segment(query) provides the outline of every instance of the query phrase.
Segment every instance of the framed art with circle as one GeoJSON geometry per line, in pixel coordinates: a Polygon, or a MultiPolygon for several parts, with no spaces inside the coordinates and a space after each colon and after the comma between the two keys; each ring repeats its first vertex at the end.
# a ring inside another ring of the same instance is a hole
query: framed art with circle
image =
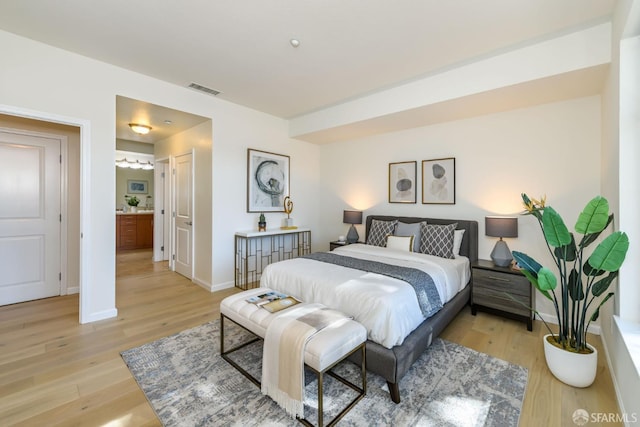
{"type": "Polygon", "coordinates": [[[283,155],[252,149],[248,149],[247,162],[247,212],[284,212],[284,198],[289,195],[290,172],[290,160],[289,156],[283,155]]]}

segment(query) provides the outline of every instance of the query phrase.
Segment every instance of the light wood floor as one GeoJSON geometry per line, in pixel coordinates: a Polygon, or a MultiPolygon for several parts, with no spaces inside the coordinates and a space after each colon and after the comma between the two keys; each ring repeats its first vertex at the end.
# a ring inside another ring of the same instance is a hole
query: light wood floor
{"type": "MultiPolygon", "coordinates": [[[[0,307],[0,425],[51,426],[157,426],[159,422],[118,352],[179,332],[219,317],[219,301],[237,290],[210,293],[180,276],[167,270],[166,263],[152,263],[150,251],[132,251],[117,254],[117,318],[84,325],[78,324],[78,296],[65,296],[0,307]]],[[[614,391],[599,338],[591,339],[601,352],[598,375],[594,385],[586,389],[574,389],[555,380],[546,368],[540,337],[545,333],[540,322],[536,322],[533,332],[528,332],[524,324],[483,313],[473,317],[467,307],[444,332],[443,338],[529,368],[529,379],[520,422],[520,426],[573,426],[572,413],[579,408],[592,412],[619,413],[614,391]]]]}

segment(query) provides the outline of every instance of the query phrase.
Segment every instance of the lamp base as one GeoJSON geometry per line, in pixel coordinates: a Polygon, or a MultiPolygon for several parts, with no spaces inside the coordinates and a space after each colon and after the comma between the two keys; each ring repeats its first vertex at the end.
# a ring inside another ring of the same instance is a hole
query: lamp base
{"type": "Polygon", "coordinates": [[[355,243],[359,240],[359,235],[356,229],[353,224],[352,224],[349,229],[347,236],[347,242],[351,244],[351,243],[355,243]]]}
{"type": "Polygon", "coordinates": [[[490,255],[492,260],[496,266],[504,267],[508,267],[513,259],[511,252],[508,247],[506,243],[501,239],[496,242],[496,243],[490,255]]]}

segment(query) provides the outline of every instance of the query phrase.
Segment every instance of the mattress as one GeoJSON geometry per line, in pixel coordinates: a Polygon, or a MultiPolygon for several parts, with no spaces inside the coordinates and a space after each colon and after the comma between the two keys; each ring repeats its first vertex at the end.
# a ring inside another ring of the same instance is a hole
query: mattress
{"type": "MultiPolygon", "coordinates": [[[[271,264],[264,269],[260,283],[260,287],[267,287],[293,296],[305,302],[318,302],[346,313],[365,326],[369,339],[387,348],[402,344],[406,336],[425,320],[423,316],[413,287],[405,281],[382,275],[304,258],[296,258],[271,264]]],[[[468,284],[470,276],[469,259],[458,255],[455,259],[447,259],[419,253],[415,253],[362,244],[353,244],[333,250],[336,254],[422,270],[431,276],[443,304],[447,302],[468,284]]]]}

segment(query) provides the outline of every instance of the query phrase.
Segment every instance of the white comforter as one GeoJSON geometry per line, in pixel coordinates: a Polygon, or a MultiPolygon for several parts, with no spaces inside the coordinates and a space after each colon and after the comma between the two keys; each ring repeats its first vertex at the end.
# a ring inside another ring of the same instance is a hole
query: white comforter
{"type": "MultiPolygon", "coordinates": [[[[425,320],[421,312],[415,292],[411,285],[401,280],[382,275],[303,258],[296,258],[267,265],[261,278],[261,287],[267,287],[293,296],[305,302],[318,302],[341,311],[351,316],[366,327],[370,339],[388,348],[402,344],[406,336],[425,320]]],[[[443,304],[447,302],[466,286],[470,277],[469,260],[465,257],[450,259],[362,244],[355,244],[335,249],[334,253],[342,255],[419,269],[431,275],[436,286],[443,304]]]]}

